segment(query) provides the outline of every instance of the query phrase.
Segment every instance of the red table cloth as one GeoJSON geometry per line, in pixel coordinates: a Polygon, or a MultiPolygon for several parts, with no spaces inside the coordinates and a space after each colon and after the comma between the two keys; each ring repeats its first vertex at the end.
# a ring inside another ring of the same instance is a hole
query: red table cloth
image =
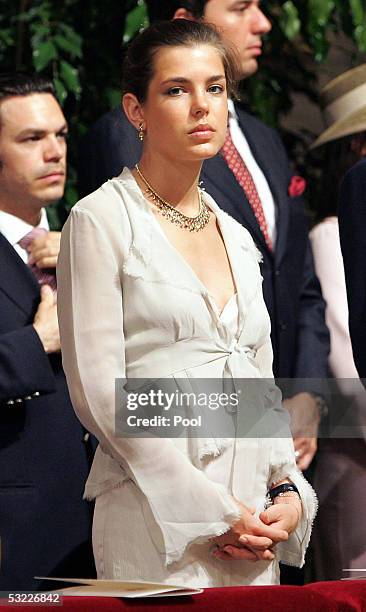
{"type": "MultiPolygon", "coordinates": [[[[138,599],[127,599],[88,597],[63,597],[63,606],[41,606],[41,610],[45,612],[49,610],[55,612],[58,608],[64,612],[143,612],[149,610],[160,612],[170,610],[174,612],[232,612],[237,610],[243,612],[366,612],[366,580],[354,581],[321,582],[299,587],[292,586],[235,587],[207,589],[201,594],[188,597],[178,597],[138,599]]],[[[1,612],[10,611],[29,612],[30,607],[22,605],[7,605],[4,598],[0,603],[1,612]]]]}

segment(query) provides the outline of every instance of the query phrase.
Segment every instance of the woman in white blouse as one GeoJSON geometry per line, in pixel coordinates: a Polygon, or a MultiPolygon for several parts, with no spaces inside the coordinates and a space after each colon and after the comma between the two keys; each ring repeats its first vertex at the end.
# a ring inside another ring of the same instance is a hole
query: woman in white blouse
{"type": "Polygon", "coordinates": [[[287,421],[272,383],[260,399],[269,414],[281,415],[281,438],[241,437],[166,438],[118,435],[115,428],[115,379],[168,379],[175,384],[184,379],[189,390],[194,390],[197,379],[273,378],[269,318],[263,301],[257,251],[248,232],[218,208],[214,201],[197,187],[202,161],[216,154],[224,142],[227,123],[227,92],[233,84],[234,62],[215,31],[206,25],[179,20],[148,28],[131,45],[124,65],[124,110],[143,141],[143,152],[139,165],[109,181],[74,207],[63,231],[58,268],[58,304],[64,366],[75,411],[84,424],[100,441],[86,486],[85,496],[96,500],[93,534],[94,553],[99,578],[146,580],[203,586],[276,583],[279,579],[278,560],[302,565],[316,509],[315,494],[297,469],[287,421]],[[268,490],[272,505],[263,509],[268,490]]]}

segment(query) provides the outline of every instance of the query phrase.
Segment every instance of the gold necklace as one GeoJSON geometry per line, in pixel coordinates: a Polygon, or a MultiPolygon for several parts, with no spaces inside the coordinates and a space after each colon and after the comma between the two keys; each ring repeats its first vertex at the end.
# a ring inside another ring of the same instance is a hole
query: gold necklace
{"type": "Polygon", "coordinates": [[[191,232],[199,232],[207,225],[210,219],[210,215],[209,210],[202,198],[201,189],[197,187],[199,202],[199,213],[194,217],[190,217],[185,215],[179,211],[160,196],[156,192],[149,183],[142,173],[137,163],[135,168],[139,176],[145,184],[146,188],[145,192],[148,198],[150,198],[157,207],[160,213],[169,221],[175,224],[179,227],[187,230],[191,232]]]}

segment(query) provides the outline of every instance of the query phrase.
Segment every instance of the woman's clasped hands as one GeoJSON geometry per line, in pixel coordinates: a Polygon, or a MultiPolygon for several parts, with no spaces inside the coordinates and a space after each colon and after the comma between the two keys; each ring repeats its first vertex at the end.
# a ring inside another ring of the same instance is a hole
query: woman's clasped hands
{"type": "Polygon", "coordinates": [[[301,517],[301,503],[299,499],[285,499],[282,503],[276,503],[260,513],[258,518],[255,514],[255,509],[244,505],[240,501],[234,500],[240,509],[241,517],[227,532],[210,540],[217,546],[211,551],[214,557],[221,560],[241,560],[256,561],[260,560],[271,561],[275,558],[273,549],[277,543],[286,541],[291,533],[295,530],[301,517]]]}

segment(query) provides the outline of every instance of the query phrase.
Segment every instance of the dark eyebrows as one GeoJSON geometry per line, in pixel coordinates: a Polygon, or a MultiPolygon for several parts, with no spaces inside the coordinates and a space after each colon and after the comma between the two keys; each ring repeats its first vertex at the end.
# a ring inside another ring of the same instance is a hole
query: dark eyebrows
{"type": "Polygon", "coordinates": [[[32,135],[37,136],[41,136],[45,134],[46,133],[45,130],[41,130],[33,128],[26,128],[26,129],[22,131],[18,134],[18,138],[21,138],[32,135]]]}
{"type": "Polygon", "coordinates": [[[215,75],[209,78],[208,81],[209,82],[217,81],[221,80],[225,80],[226,78],[225,74],[218,74],[220,75],[215,75]]]}
{"type": "Polygon", "coordinates": [[[183,77],[178,77],[178,76],[176,77],[171,77],[165,80],[161,83],[161,85],[165,85],[169,83],[176,83],[185,84],[189,82],[189,80],[183,77]]]}
{"type": "MultiPolygon", "coordinates": [[[[253,3],[253,0],[237,0],[231,5],[230,9],[235,8],[244,5],[249,5],[253,3]]],[[[258,4],[260,4],[260,1],[258,1],[258,4]]]]}
{"type": "MultiPolygon", "coordinates": [[[[46,130],[41,130],[36,128],[32,128],[30,127],[20,132],[17,136],[20,139],[29,136],[36,136],[40,137],[44,136],[47,132],[46,130]]],[[[57,130],[57,134],[68,131],[68,125],[66,122],[57,130]]]]}
{"type": "MultiPolygon", "coordinates": [[[[188,79],[183,77],[177,77],[179,76],[175,77],[171,77],[168,79],[164,80],[161,84],[163,86],[168,84],[171,83],[186,84],[192,82],[188,79]]],[[[224,74],[220,74],[218,75],[214,75],[208,78],[206,82],[211,82],[220,80],[224,80],[226,78],[224,74]]]]}

